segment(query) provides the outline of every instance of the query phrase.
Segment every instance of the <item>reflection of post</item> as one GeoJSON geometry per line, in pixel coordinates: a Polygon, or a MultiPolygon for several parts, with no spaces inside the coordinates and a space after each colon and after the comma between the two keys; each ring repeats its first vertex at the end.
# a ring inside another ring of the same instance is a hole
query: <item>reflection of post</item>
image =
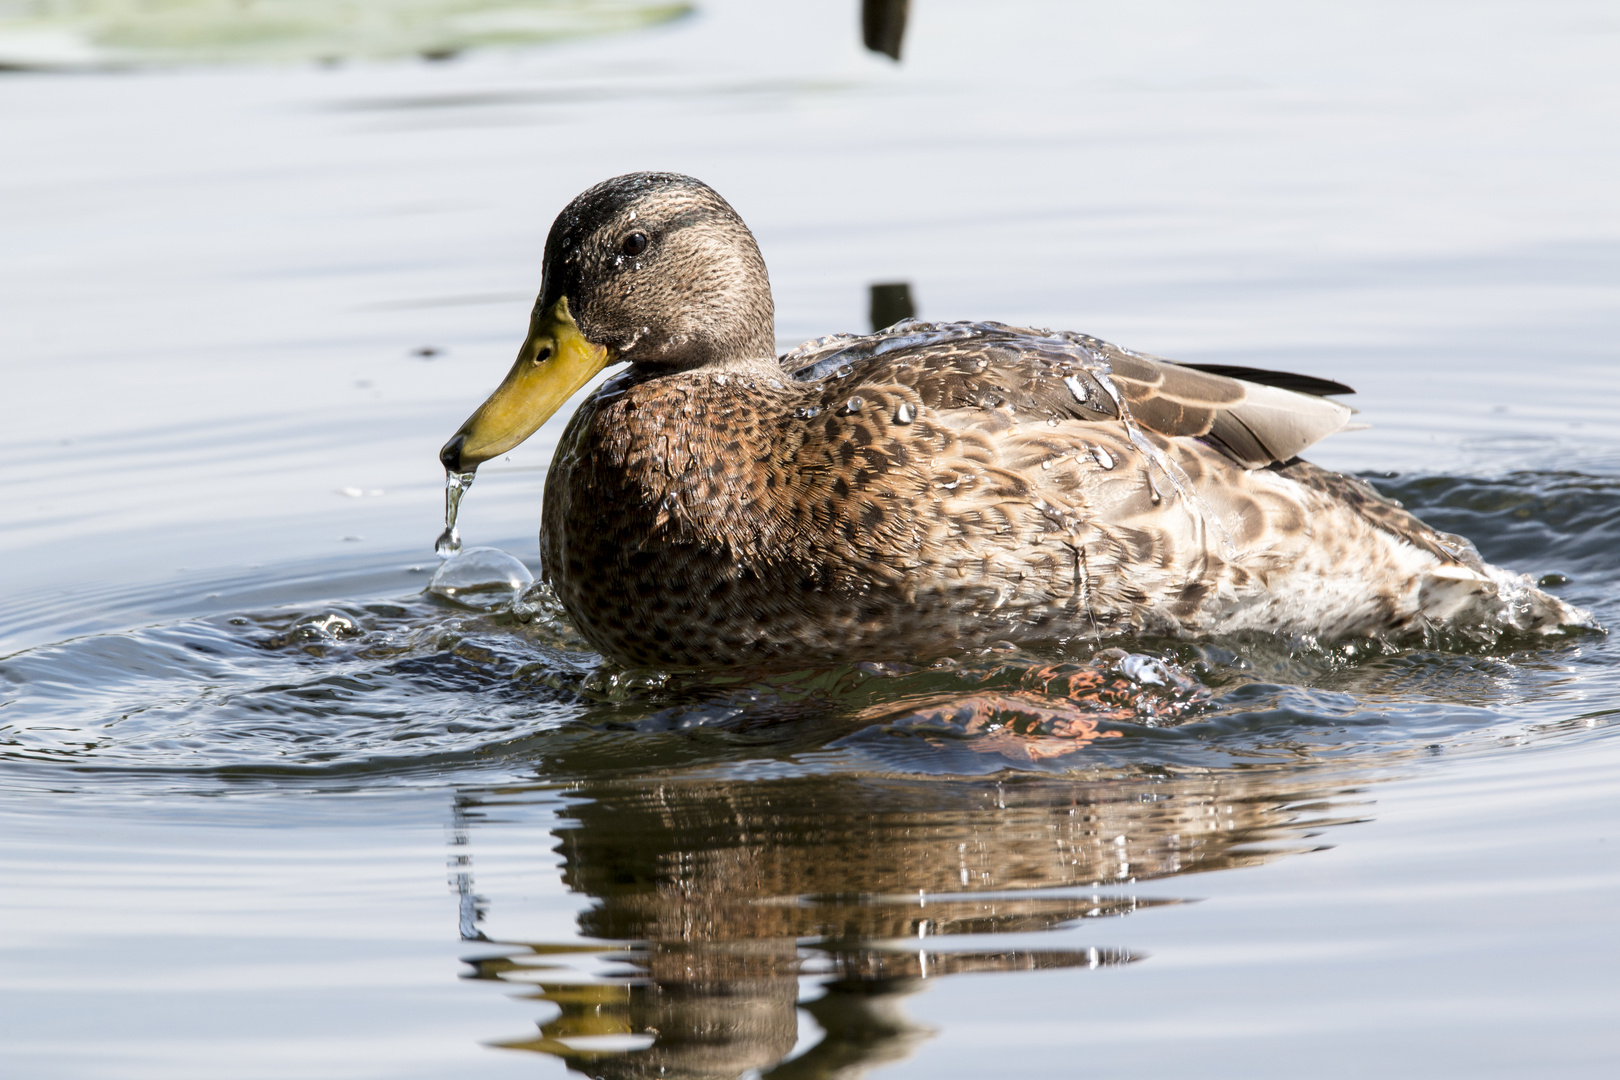
{"type": "Polygon", "coordinates": [[[902,1014],[900,1000],[933,979],[956,974],[1109,967],[1137,959],[1126,950],[1089,948],[1065,934],[1046,948],[985,946],[986,935],[1040,933],[1173,901],[1135,897],[1126,889],[1141,879],[1257,864],[1291,849],[1301,830],[1322,826],[1321,801],[1331,793],[1284,774],[1244,773],[1189,778],[986,781],[826,776],[740,781],[707,779],[584,783],[557,830],[565,884],[596,901],[579,919],[583,935],[608,945],[503,942],[522,950],[475,963],[479,977],[524,986],[562,1010],[533,1037],[500,1044],[557,1055],[573,1069],[598,1077],[730,1077],[779,1063],[795,1046],[800,976],[823,975],[823,995],[803,1006],[827,1032],[820,1044],[770,1074],[779,1078],[846,1077],[906,1055],[931,1032],[902,1014]],[[570,953],[624,966],[625,974],[588,977],[566,959],[570,953]]]}
{"type": "Polygon", "coordinates": [[[862,27],[864,44],[869,50],[887,55],[896,61],[900,60],[902,43],[908,11],[908,0],[862,0],[862,27]]]}
{"type": "Polygon", "coordinates": [[[916,313],[908,282],[874,284],[870,286],[870,303],[869,312],[872,332],[876,332],[904,319],[913,318],[916,313]]]}

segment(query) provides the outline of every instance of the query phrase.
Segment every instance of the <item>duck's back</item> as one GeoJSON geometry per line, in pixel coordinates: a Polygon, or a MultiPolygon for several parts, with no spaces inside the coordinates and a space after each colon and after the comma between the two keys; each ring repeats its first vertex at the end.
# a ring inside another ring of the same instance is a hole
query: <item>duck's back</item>
{"type": "Polygon", "coordinates": [[[1123,633],[1201,634],[1253,629],[1320,635],[1395,633],[1453,618],[1510,618],[1528,626],[1573,621],[1581,614],[1480,562],[1466,542],[1434,531],[1362,483],[1296,460],[1300,450],[1346,425],[1352,411],[1324,396],[1349,389],[1323,380],[1242,369],[1202,370],[1128,352],[1094,339],[981,324],[910,324],[873,336],[822,338],[776,361],[718,365],[661,376],[630,374],[607,384],[573,418],[548,476],[542,543],[546,573],[587,639],[615,660],[651,666],[921,656],[1008,641],[1028,643],[1123,633]]]}

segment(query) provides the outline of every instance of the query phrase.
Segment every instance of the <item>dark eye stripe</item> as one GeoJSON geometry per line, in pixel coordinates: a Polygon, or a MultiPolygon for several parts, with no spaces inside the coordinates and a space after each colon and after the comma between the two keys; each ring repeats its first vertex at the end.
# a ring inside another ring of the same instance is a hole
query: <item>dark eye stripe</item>
{"type": "Polygon", "coordinates": [[[635,256],[641,254],[649,244],[646,234],[638,231],[631,234],[625,238],[621,246],[621,251],[628,256],[635,256]]]}

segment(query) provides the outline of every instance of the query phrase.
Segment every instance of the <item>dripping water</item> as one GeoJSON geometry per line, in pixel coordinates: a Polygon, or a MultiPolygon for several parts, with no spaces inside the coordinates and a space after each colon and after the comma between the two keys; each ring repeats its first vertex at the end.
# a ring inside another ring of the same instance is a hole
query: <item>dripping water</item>
{"type": "Polygon", "coordinates": [[[458,472],[446,470],[445,516],[445,529],[435,544],[435,552],[441,559],[448,559],[461,551],[461,542],[456,525],[460,503],[464,494],[471,485],[476,475],[476,471],[458,472]]]}

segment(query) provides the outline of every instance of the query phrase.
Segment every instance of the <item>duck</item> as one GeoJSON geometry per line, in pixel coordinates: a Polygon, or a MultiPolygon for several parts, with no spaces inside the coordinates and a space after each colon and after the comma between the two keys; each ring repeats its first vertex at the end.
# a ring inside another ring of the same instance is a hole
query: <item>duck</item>
{"type": "Polygon", "coordinates": [[[1360,479],[1316,466],[1298,456],[1322,438],[1353,426],[1348,386],[1330,380],[1239,366],[1177,363],[1080,334],[983,322],[902,322],[871,335],[830,334],[778,356],[770,279],[756,239],[737,212],[708,184],[674,172],[641,172],[611,178],[579,194],[555,219],[544,246],[541,288],[515,363],[498,387],[456,431],[439,456],[454,482],[521,443],[606,367],[626,365],[584,398],[561,435],[545,480],[540,533],[541,575],[583,638],[607,660],[632,667],[693,668],[920,659],[1008,647],[1030,648],[1136,637],[1194,638],[1257,631],[1322,641],[1421,634],[1462,626],[1542,635],[1593,624],[1590,615],[1483,559],[1467,540],[1432,528],[1360,479]]]}

